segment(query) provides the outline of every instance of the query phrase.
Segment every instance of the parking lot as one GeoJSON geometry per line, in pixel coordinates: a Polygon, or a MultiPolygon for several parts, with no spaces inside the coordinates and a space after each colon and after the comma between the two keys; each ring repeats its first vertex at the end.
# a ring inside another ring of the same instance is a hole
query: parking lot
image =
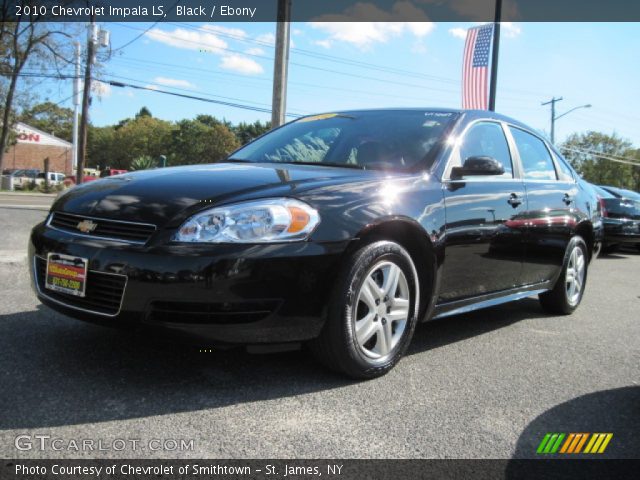
{"type": "Polygon", "coordinates": [[[24,254],[30,227],[44,218],[46,211],[0,207],[0,455],[5,458],[61,458],[65,457],[162,458],[490,458],[535,457],[538,444],[547,432],[613,432],[613,438],[603,457],[640,457],[640,286],[640,254],[628,250],[592,262],[584,301],[574,316],[558,317],[544,314],[535,298],[425,324],[418,328],[408,355],[387,376],[368,382],[354,382],[324,370],[303,351],[259,356],[237,351],[217,351],[214,345],[202,345],[213,351],[89,325],[64,317],[39,304],[31,292],[24,254]],[[94,450],[15,448],[17,435],[46,435],[63,439],[59,446],[67,446],[71,440],[93,439],[111,447],[116,439],[139,439],[138,448],[94,450]],[[151,440],[193,440],[191,449],[180,451],[148,448],[151,440]]]}

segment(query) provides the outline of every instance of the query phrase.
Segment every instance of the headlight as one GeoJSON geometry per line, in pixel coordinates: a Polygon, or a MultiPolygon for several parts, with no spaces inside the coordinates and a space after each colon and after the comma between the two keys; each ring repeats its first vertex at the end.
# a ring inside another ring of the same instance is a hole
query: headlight
{"type": "Polygon", "coordinates": [[[318,224],[320,219],[317,211],[301,201],[287,198],[252,201],[214,208],[202,211],[188,219],[179,229],[172,239],[178,242],[221,243],[264,243],[293,241],[306,239],[318,224]]]}

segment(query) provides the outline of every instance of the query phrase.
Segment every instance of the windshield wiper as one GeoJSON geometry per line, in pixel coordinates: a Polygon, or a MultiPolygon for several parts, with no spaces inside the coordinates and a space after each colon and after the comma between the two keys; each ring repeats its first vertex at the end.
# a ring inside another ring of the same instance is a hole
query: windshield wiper
{"type": "Polygon", "coordinates": [[[346,168],[357,169],[362,170],[366,168],[361,165],[344,163],[332,162],[323,162],[301,161],[279,161],[277,162],[264,162],[266,163],[281,164],[279,163],[286,164],[301,165],[322,166],[326,166],[346,168]]]}

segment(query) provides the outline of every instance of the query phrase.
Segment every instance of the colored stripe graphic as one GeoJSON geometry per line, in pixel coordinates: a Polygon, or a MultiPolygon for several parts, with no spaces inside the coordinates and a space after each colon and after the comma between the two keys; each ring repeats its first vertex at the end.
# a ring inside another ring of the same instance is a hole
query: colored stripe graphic
{"type": "Polygon", "coordinates": [[[568,434],[551,432],[545,435],[542,440],[537,449],[537,454],[553,454],[557,453],[564,454],[603,454],[614,435],[611,433],[570,433],[568,434]],[[586,447],[583,449],[586,442],[586,447]]]}

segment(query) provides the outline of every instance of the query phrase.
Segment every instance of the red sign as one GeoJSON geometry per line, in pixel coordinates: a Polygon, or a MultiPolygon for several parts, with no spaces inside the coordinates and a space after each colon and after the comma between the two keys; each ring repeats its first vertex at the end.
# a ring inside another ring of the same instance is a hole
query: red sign
{"type": "Polygon", "coordinates": [[[23,132],[18,134],[17,138],[21,141],[38,142],[40,142],[40,136],[39,134],[31,133],[25,133],[23,132]]]}

